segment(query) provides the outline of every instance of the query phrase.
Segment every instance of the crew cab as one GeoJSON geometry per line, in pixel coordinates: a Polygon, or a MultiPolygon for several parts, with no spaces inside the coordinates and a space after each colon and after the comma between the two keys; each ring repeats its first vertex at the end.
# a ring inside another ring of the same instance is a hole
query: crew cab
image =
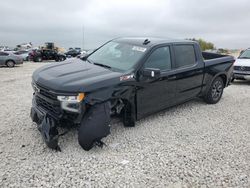
{"type": "Polygon", "coordinates": [[[109,41],[82,59],[71,59],[61,63],[57,63],[45,66],[38,69],[33,73],[32,80],[32,85],[34,89],[31,116],[32,120],[37,123],[38,128],[41,132],[45,142],[50,148],[58,149],[58,132],[57,128],[61,126],[71,127],[78,126],[78,139],[79,143],[84,150],[89,150],[95,145],[103,145],[101,139],[110,133],[110,121],[112,116],[116,116],[121,117],[124,126],[133,127],[138,120],[172,106],[177,105],[198,97],[202,97],[207,104],[215,104],[221,99],[224,89],[229,83],[233,69],[234,57],[230,56],[201,52],[199,44],[193,41],[179,40],[169,40],[158,38],[120,38],[109,41]]]}
{"type": "Polygon", "coordinates": [[[240,54],[240,55],[237,59],[234,65],[234,68],[232,81],[234,81],[234,79],[245,80],[250,80],[250,48],[248,48],[240,54]]]}

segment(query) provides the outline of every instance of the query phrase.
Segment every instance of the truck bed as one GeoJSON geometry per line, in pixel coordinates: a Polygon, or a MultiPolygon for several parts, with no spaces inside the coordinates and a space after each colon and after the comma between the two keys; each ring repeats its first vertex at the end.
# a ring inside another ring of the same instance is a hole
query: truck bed
{"type": "Polygon", "coordinates": [[[214,53],[206,52],[202,52],[202,56],[204,60],[205,64],[205,68],[207,66],[215,65],[216,63],[217,65],[223,63],[232,63],[236,60],[235,59],[234,57],[229,55],[225,55],[214,53]]]}

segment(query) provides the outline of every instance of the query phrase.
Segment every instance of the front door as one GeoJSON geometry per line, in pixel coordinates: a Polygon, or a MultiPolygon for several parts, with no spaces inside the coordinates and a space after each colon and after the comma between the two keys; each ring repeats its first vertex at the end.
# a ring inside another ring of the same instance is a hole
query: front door
{"type": "Polygon", "coordinates": [[[137,119],[139,119],[150,114],[161,110],[169,106],[173,105],[175,94],[176,89],[176,85],[175,74],[171,73],[172,67],[171,50],[172,51],[170,46],[161,46],[152,51],[152,52],[147,59],[142,69],[149,68],[160,69],[161,73],[160,77],[156,79],[148,77],[146,78],[141,76],[137,92],[137,119]]]}

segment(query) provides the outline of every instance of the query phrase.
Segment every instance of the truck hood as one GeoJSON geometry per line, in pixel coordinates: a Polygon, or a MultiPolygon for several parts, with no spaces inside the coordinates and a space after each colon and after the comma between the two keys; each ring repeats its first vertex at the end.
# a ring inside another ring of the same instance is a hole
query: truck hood
{"type": "Polygon", "coordinates": [[[234,65],[235,66],[249,66],[250,68],[250,59],[237,59],[234,65]]]}
{"type": "Polygon", "coordinates": [[[101,88],[110,86],[116,84],[120,82],[120,76],[123,74],[119,72],[115,72],[97,65],[91,64],[85,61],[78,59],[74,59],[72,60],[68,60],[64,62],[59,62],[44,66],[38,69],[34,72],[32,77],[34,82],[39,85],[43,87],[47,88],[56,92],[68,93],[79,92],[87,92],[101,88]]]}

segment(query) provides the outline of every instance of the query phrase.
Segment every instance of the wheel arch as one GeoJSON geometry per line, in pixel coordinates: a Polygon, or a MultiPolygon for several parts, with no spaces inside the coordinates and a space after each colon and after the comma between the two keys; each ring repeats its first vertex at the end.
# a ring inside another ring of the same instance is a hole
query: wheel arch
{"type": "Polygon", "coordinates": [[[8,59],[5,61],[5,65],[7,65],[7,62],[10,61],[14,63],[15,64],[17,63],[12,59],[8,59]]]}
{"type": "MultiPolygon", "coordinates": [[[[226,87],[228,78],[227,79],[227,75],[224,73],[220,74],[216,77],[220,77],[221,77],[223,81],[224,85],[224,89],[226,87]]],[[[215,76],[215,78],[213,80],[216,78],[215,76]]]]}
{"type": "Polygon", "coordinates": [[[213,82],[217,77],[221,77],[223,81],[224,85],[224,89],[227,85],[228,79],[227,73],[225,72],[222,72],[218,73],[214,75],[209,75],[204,81],[204,85],[202,89],[201,95],[199,96],[204,96],[207,92],[211,86],[213,82]]]}

